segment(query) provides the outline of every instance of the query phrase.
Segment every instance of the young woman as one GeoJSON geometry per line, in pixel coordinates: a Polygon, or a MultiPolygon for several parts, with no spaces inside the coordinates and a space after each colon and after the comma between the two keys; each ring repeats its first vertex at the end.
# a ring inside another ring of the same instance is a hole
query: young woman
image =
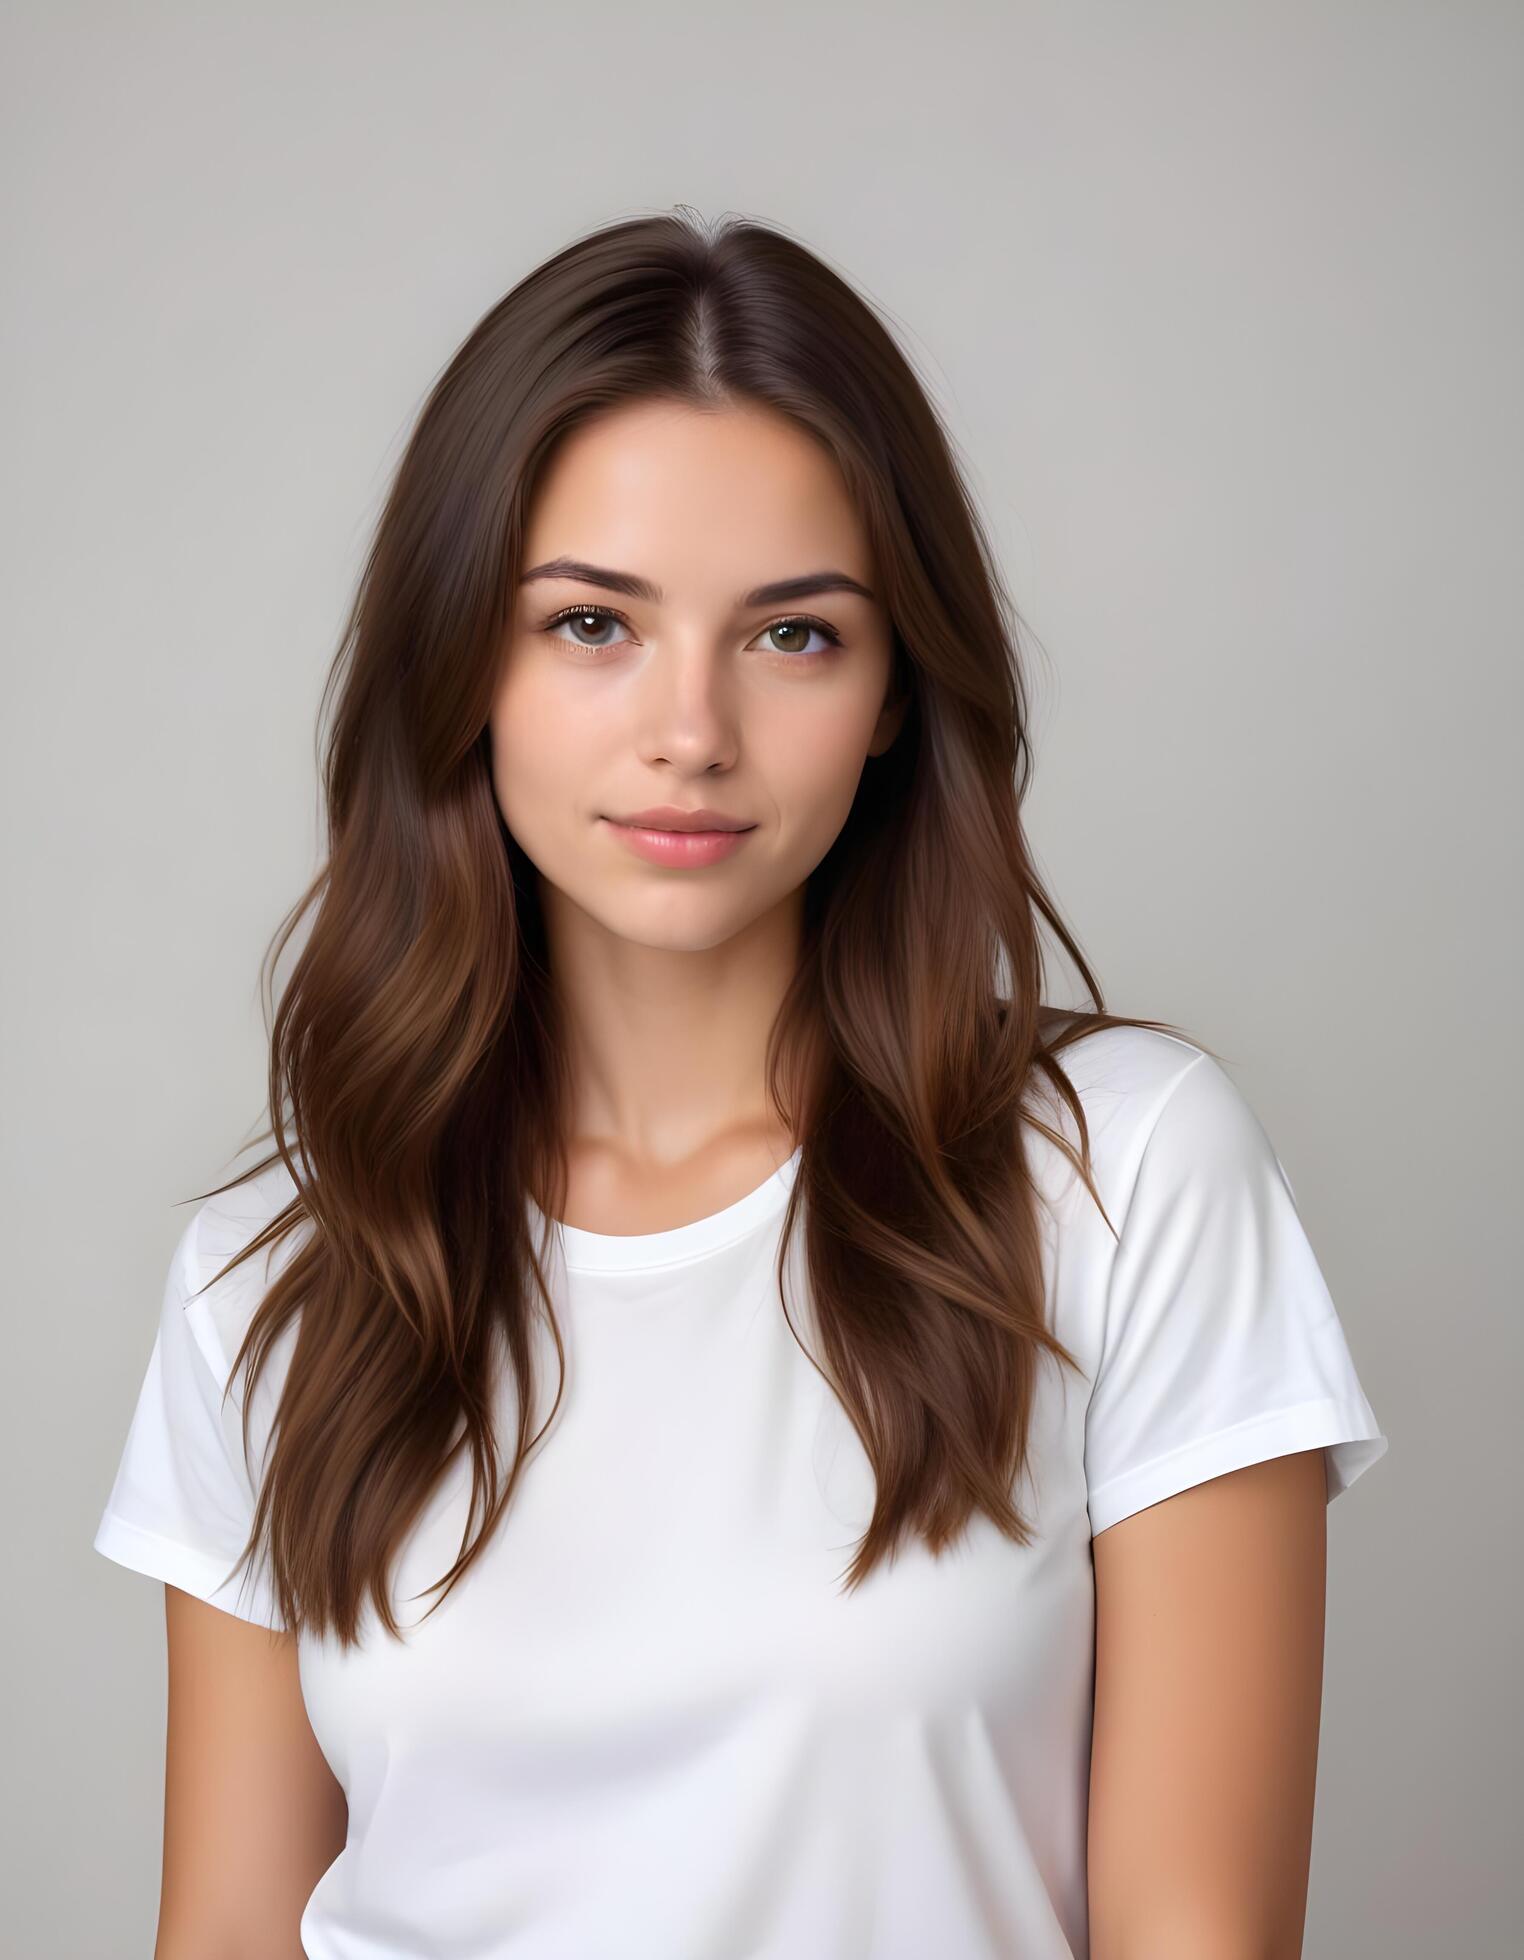
{"type": "Polygon", "coordinates": [[[166,1583],[171,1692],[159,1957],[303,1953],[315,1960],[942,1960],[1221,1960],[1301,1951],[1321,1686],[1326,1506],[1386,1449],[1277,1154],[1221,1062],[1164,1023],[1113,1016],[1030,861],[1019,816],[1029,759],[1015,617],[935,414],[884,325],[840,277],[779,229],[675,213],[604,228],[534,270],[473,331],[431,393],[389,496],[341,652],[325,765],[328,859],[275,943],[313,916],[272,1025],[270,1156],[201,1201],[173,1254],[156,1341],[96,1548],[166,1583]],[[1044,1005],[1040,919],[1073,957],[1095,1011],[1044,1005]]]}

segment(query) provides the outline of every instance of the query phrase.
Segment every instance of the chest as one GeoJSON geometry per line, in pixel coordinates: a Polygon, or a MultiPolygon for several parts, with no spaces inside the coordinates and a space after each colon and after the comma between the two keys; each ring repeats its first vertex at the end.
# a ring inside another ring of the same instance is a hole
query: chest
{"type": "MultiPolygon", "coordinates": [[[[913,1537],[851,1593],[844,1577],[873,1512],[873,1469],[843,1408],[787,1328],[774,1293],[762,1279],[700,1314],[690,1299],[647,1297],[631,1315],[581,1310],[574,1290],[558,1309],[569,1349],[562,1402],[488,1548],[430,1617],[434,1584],[458,1557],[469,1514],[469,1465],[442,1485],[398,1561],[394,1598],[406,1639],[393,1642],[368,1617],[360,1650],[303,1641],[303,1690],[318,1743],[346,1786],[368,1758],[449,1761],[451,1776],[575,1775],[579,1757],[602,1766],[612,1748],[664,1755],[766,1719],[843,1732],[910,1723],[925,1734],[974,1723],[1010,1738],[1070,1735],[1088,1705],[1093,1647],[1093,1584],[1083,1467],[1083,1392],[1048,1367],[1040,1373],[1027,1467],[1014,1492],[1034,1536],[1021,1547],[981,1515],[938,1557],[913,1537]]],[[[554,1350],[539,1354],[537,1426],[555,1398],[554,1350]]]]}

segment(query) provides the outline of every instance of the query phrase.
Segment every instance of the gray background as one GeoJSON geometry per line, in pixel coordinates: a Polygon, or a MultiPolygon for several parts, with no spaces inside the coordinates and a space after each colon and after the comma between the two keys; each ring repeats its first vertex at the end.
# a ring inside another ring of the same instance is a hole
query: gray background
{"type": "Polygon", "coordinates": [[[1474,4],[1217,4],[618,6],[13,6],[3,26],[5,551],[3,1161],[8,1283],[2,1420],[9,1527],[3,1945],[26,1956],[148,1955],[159,1886],[164,1671],[162,1590],[90,1549],[145,1362],[182,1200],[224,1178],[263,1113],[265,1051],[255,972],[269,934],[314,867],[317,695],[388,474],[431,379],[481,312],[541,257],[592,225],[681,202],[783,223],[882,305],[949,421],[1030,632],[1039,771],[1028,814],[1038,858],[1116,1010],[1178,1020],[1223,1052],[1285,1160],[1391,1451],[1330,1513],[1329,1634],[1308,1955],[1493,1956],[1517,1951],[1518,1567],[1519,617],[1516,572],[1521,520],[1520,8],[1474,4]]]}

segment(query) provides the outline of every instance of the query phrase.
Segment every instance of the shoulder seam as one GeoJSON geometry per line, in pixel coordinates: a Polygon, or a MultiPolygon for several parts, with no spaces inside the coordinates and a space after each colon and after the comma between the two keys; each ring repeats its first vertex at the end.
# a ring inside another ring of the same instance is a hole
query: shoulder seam
{"type": "Polygon", "coordinates": [[[201,1289],[200,1228],[204,1204],[199,1206],[193,1215],[185,1237],[186,1251],[185,1260],[197,1294],[201,1289]]]}
{"type": "Polygon", "coordinates": [[[1101,1323],[1100,1352],[1104,1352],[1110,1328],[1112,1303],[1112,1289],[1115,1278],[1117,1260],[1138,1193],[1144,1161],[1162,1120],[1181,1086],[1201,1063],[1212,1059],[1205,1050],[1198,1050],[1194,1058],[1183,1067],[1171,1082],[1161,1098],[1147,1129],[1142,1146],[1138,1153],[1132,1182],[1117,1230],[1117,1235],[1108,1271],[1101,1323]]]}
{"type": "Polygon", "coordinates": [[[1213,1059],[1203,1050],[1198,1050],[1193,1059],[1184,1066],[1171,1082],[1161,1098],[1150,1122],[1138,1157],[1133,1180],[1119,1233],[1119,1238],[1125,1230],[1136,1196],[1144,1160],[1163,1119],[1183,1084],[1201,1063],[1213,1059]]]}

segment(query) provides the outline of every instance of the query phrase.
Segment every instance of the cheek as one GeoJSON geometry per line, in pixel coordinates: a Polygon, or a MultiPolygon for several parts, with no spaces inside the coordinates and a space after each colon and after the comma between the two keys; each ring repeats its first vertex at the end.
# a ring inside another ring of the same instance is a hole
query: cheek
{"type": "Polygon", "coordinates": [[[578,757],[586,754],[586,744],[574,738],[574,720],[559,710],[548,689],[539,684],[534,669],[527,667],[503,684],[493,704],[488,725],[496,800],[509,828],[531,854],[535,835],[552,829],[568,793],[576,793],[578,757]]]}
{"type": "Polygon", "coordinates": [[[827,711],[789,718],[773,734],[768,771],[787,821],[804,834],[836,833],[850,809],[861,776],[876,713],[854,698],[831,706],[827,711]]]}

